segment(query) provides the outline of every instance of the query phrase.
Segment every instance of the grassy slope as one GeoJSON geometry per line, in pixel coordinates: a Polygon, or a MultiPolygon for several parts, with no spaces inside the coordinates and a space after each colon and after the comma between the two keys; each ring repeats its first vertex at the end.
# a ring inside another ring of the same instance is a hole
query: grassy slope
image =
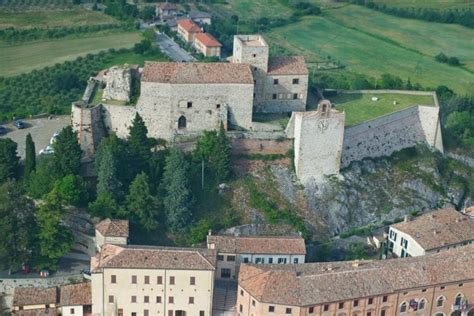
{"type": "Polygon", "coordinates": [[[461,9],[465,8],[474,7],[474,3],[469,0],[400,0],[396,1],[392,0],[374,0],[372,1],[378,4],[384,4],[391,7],[414,7],[419,8],[442,9],[457,9],[455,8],[461,9]]]}
{"type": "Polygon", "coordinates": [[[12,46],[0,44],[0,56],[4,56],[0,60],[0,76],[11,76],[26,72],[64,61],[74,59],[79,56],[97,52],[111,48],[131,47],[140,40],[140,34],[137,32],[127,32],[129,33],[111,34],[102,36],[74,39],[66,39],[49,41],[35,42],[12,46]]]}
{"type": "Polygon", "coordinates": [[[430,105],[434,105],[434,99],[430,96],[401,95],[399,94],[339,94],[338,96],[330,98],[336,109],[346,111],[346,120],[345,125],[348,126],[355,125],[376,117],[403,109],[415,104],[430,105]],[[370,100],[374,95],[380,99],[376,101],[370,100]],[[397,100],[397,104],[392,103],[397,100]]]}
{"type": "Polygon", "coordinates": [[[75,26],[97,24],[102,24],[119,23],[116,19],[102,13],[78,8],[70,10],[51,10],[37,11],[15,12],[4,12],[0,11],[0,29],[9,27],[22,28],[30,28],[35,27],[44,28],[48,27],[75,26]]]}
{"type": "MultiPolygon", "coordinates": [[[[463,55],[468,56],[467,52],[471,47],[467,40],[460,42],[460,38],[474,38],[474,31],[460,26],[407,20],[383,14],[359,6],[347,6],[338,9],[326,10],[323,17],[307,17],[301,22],[281,28],[275,29],[266,35],[271,43],[280,45],[297,54],[302,54],[310,60],[316,60],[329,55],[333,59],[339,60],[346,65],[348,70],[377,77],[384,73],[389,73],[399,76],[404,79],[410,78],[412,82],[418,82],[424,86],[435,87],[442,84],[446,84],[459,93],[472,93],[474,82],[474,72],[459,68],[437,63],[430,55],[425,55],[429,42],[421,39],[424,34],[435,34],[438,39],[433,42],[432,46],[443,45],[450,48],[450,52],[454,55],[463,55]],[[404,24],[408,25],[403,33],[403,42],[399,30],[404,24]],[[344,26],[345,22],[352,27],[344,26]],[[421,31],[415,32],[416,28],[421,31]]],[[[431,48],[431,54],[440,50],[439,48],[431,48]]]]}
{"type": "Polygon", "coordinates": [[[263,17],[281,17],[283,18],[291,16],[292,12],[289,8],[282,4],[281,4],[279,0],[267,0],[263,1],[247,0],[228,0],[224,2],[227,4],[214,4],[213,6],[214,10],[216,10],[221,14],[225,16],[229,16],[233,14],[237,15],[242,20],[256,19],[263,17]]]}

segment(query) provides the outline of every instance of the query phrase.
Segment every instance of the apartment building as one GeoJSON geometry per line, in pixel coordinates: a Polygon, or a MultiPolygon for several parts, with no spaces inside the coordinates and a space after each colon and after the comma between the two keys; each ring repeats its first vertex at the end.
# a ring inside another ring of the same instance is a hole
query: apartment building
{"type": "Polygon", "coordinates": [[[194,41],[195,35],[199,33],[202,33],[202,29],[195,23],[192,20],[188,19],[182,19],[178,21],[178,27],[177,31],[179,35],[185,42],[189,43],[193,43],[194,41]]]}
{"type": "Polygon", "coordinates": [[[286,236],[270,237],[243,237],[229,236],[207,235],[207,245],[208,249],[215,250],[217,253],[216,278],[229,279],[237,279],[240,263],[267,264],[293,264],[304,263],[306,252],[304,239],[301,237],[286,236]]]}
{"type": "Polygon", "coordinates": [[[424,256],[376,261],[363,261],[320,263],[312,263],[296,265],[241,265],[236,306],[238,316],[283,315],[305,316],[309,315],[328,316],[422,316],[474,316],[474,251],[474,244],[464,247],[424,256]]]}
{"type": "Polygon", "coordinates": [[[208,33],[198,33],[197,35],[196,33],[194,40],[194,44],[195,48],[205,56],[208,57],[220,57],[222,44],[218,41],[211,35],[208,33]]]}
{"type": "Polygon", "coordinates": [[[474,242],[474,219],[451,208],[446,208],[424,214],[411,220],[407,218],[402,222],[390,226],[388,239],[389,243],[389,248],[397,257],[421,256],[430,253],[438,252],[470,244],[474,242]]]}
{"type": "Polygon", "coordinates": [[[207,249],[189,249],[136,246],[124,246],[105,244],[98,255],[91,260],[92,283],[92,315],[109,316],[114,315],[125,316],[146,316],[153,315],[176,316],[210,316],[212,311],[212,303],[215,261],[215,252],[207,249]]]}
{"type": "Polygon", "coordinates": [[[112,244],[125,245],[128,243],[129,231],[129,224],[128,220],[108,219],[104,219],[95,226],[95,241],[97,250],[100,251],[101,247],[105,244],[112,244]]]}

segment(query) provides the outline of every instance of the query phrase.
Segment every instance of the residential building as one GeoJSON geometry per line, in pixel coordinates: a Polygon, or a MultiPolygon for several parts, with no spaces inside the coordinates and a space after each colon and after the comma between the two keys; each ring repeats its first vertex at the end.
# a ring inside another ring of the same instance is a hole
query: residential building
{"type": "Polygon", "coordinates": [[[207,33],[198,33],[197,35],[196,33],[194,40],[194,44],[195,48],[205,56],[208,57],[220,57],[222,44],[214,38],[211,34],[207,33]]]}
{"type": "Polygon", "coordinates": [[[188,19],[180,19],[182,20],[178,20],[178,31],[177,29],[178,34],[185,42],[189,43],[193,43],[196,34],[201,33],[203,32],[201,28],[195,23],[192,20],[188,19]]]}
{"type": "Polygon", "coordinates": [[[92,313],[97,316],[120,315],[147,316],[151,315],[178,316],[210,316],[212,311],[212,303],[215,261],[215,252],[204,249],[188,249],[135,246],[124,246],[105,244],[98,255],[91,260],[92,283],[92,313]]]}
{"type": "Polygon", "coordinates": [[[241,263],[269,264],[296,264],[305,262],[305,256],[306,252],[304,239],[301,237],[286,236],[280,237],[243,237],[229,236],[207,235],[207,247],[217,252],[216,278],[229,279],[237,279],[241,263]]]}
{"type": "Polygon", "coordinates": [[[421,256],[429,253],[438,252],[462,246],[473,243],[474,239],[474,219],[451,208],[448,208],[426,213],[410,220],[407,216],[403,222],[391,225],[388,238],[389,244],[389,250],[398,257],[421,256]]]}
{"type": "Polygon", "coordinates": [[[175,19],[176,16],[179,10],[178,5],[175,3],[171,3],[166,2],[162,3],[158,3],[156,6],[155,14],[158,19],[163,22],[167,22],[167,21],[175,19]]]}
{"type": "Polygon", "coordinates": [[[211,14],[207,12],[197,11],[190,11],[188,15],[191,20],[201,25],[205,24],[210,25],[212,22],[212,16],[211,14]]]}
{"type": "Polygon", "coordinates": [[[295,265],[253,265],[245,264],[241,266],[237,297],[237,315],[242,316],[286,315],[303,316],[311,315],[326,316],[340,316],[344,315],[361,316],[411,316],[420,315],[447,316],[474,316],[474,245],[418,257],[370,261],[311,263],[295,265]]]}
{"type": "Polygon", "coordinates": [[[58,314],[57,308],[58,290],[56,287],[44,288],[26,287],[28,288],[15,288],[13,294],[12,313],[13,315],[28,316],[36,316],[45,315],[54,316],[58,314]]]}
{"type": "Polygon", "coordinates": [[[91,282],[83,282],[85,283],[80,283],[61,286],[60,289],[60,295],[59,304],[62,316],[88,316],[92,315],[92,305],[91,282]]]}
{"type": "Polygon", "coordinates": [[[99,252],[101,248],[104,244],[110,244],[125,245],[128,243],[129,229],[129,224],[128,220],[108,219],[104,219],[96,225],[95,230],[95,235],[96,247],[99,252]]]}

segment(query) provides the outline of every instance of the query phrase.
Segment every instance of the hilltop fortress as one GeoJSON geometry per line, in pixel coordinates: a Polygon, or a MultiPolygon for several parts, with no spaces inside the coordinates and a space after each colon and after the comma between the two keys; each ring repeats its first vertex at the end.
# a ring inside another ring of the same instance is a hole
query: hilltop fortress
{"type": "Polygon", "coordinates": [[[276,138],[294,149],[296,174],[303,184],[320,180],[327,175],[338,174],[340,169],[349,165],[352,160],[389,155],[393,152],[420,143],[425,143],[439,150],[443,150],[436,95],[430,92],[412,92],[433,95],[436,106],[416,105],[345,129],[345,113],[336,110],[328,100],[322,100],[314,111],[306,111],[308,87],[308,71],[303,57],[269,57],[269,48],[263,37],[256,35],[236,35],[234,39],[233,55],[228,63],[196,63],[146,62],[144,67],[115,66],[91,79],[82,100],[72,104],[72,126],[78,133],[79,141],[86,157],[92,157],[101,138],[113,131],[120,137],[126,137],[134,115],[138,112],[145,122],[151,137],[174,141],[195,137],[205,130],[217,129],[222,121],[231,138],[259,142],[259,148],[271,147],[276,138]],[[276,129],[269,124],[253,121],[254,116],[266,113],[287,113],[291,117],[285,131],[276,129]],[[137,85],[140,91],[136,105],[126,105],[133,97],[133,91],[137,91],[137,85]]]}

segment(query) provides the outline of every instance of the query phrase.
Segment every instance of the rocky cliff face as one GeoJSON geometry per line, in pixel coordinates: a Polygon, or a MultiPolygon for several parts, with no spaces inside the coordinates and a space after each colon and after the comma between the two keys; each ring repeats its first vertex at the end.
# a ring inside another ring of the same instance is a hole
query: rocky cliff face
{"type": "MultiPolygon", "coordinates": [[[[401,219],[404,215],[449,206],[453,206],[459,209],[472,202],[474,194],[474,169],[454,159],[445,157],[424,147],[417,147],[403,150],[387,158],[369,159],[353,163],[341,173],[341,177],[331,177],[322,185],[311,184],[303,188],[296,185],[287,169],[279,167],[272,168],[275,179],[279,184],[279,190],[287,200],[294,201],[295,191],[303,191],[306,201],[303,212],[313,214],[312,218],[317,218],[319,223],[325,226],[329,235],[336,235],[352,228],[364,226],[371,224],[381,225],[401,219]]],[[[308,225],[315,226],[308,218],[304,216],[308,225]]]]}

